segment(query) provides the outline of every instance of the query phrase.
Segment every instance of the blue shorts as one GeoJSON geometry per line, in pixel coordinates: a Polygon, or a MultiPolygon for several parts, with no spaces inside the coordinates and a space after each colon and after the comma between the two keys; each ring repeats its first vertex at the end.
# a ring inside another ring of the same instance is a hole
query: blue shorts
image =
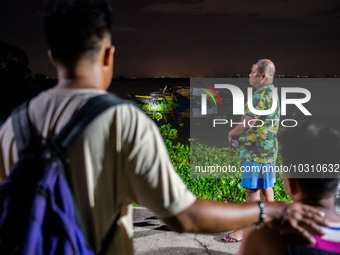
{"type": "Polygon", "coordinates": [[[243,173],[241,184],[242,187],[250,189],[264,188],[265,189],[269,188],[273,188],[276,181],[276,173],[274,170],[276,165],[276,161],[268,163],[262,163],[246,161],[243,161],[244,172],[243,173]]]}

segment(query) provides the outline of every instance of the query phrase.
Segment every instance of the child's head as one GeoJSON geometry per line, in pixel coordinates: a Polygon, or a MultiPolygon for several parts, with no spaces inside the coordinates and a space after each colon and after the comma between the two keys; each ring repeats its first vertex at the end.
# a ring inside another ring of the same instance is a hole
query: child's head
{"type": "Polygon", "coordinates": [[[320,124],[314,123],[305,123],[301,125],[287,130],[280,137],[280,141],[282,160],[287,169],[291,169],[290,173],[284,173],[284,177],[290,178],[285,181],[286,189],[294,201],[297,195],[317,199],[333,196],[339,182],[340,162],[340,132],[320,124]],[[302,194],[295,194],[297,193],[304,193],[302,194]]]}

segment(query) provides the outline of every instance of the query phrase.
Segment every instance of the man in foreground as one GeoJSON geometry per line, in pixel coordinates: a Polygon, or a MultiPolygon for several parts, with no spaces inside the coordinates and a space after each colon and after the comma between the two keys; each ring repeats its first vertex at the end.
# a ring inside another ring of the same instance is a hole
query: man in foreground
{"type": "MultiPolygon", "coordinates": [[[[246,104],[244,117],[242,117],[245,124],[239,124],[227,134],[230,144],[234,136],[240,136],[240,156],[243,166],[247,170],[243,173],[241,186],[246,188],[247,196],[247,202],[252,202],[259,201],[261,197],[263,202],[274,202],[274,196],[273,188],[276,181],[276,176],[274,171],[271,170],[275,169],[278,149],[277,133],[279,127],[280,109],[278,99],[274,100],[273,95],[274,91],[273,80],[275,72],[275,67],[272,61],[265,59],[260,59],[253,63],[249,77],[249,84],[255,88],[252,103],[255,110],[267,111],[273,107],[273,112],[269,114],[263,115],[256,114],[251,111],[250,105],[246,104]],[[274,119],[274,122],[265,119],[274,119]]],[[[242,240],[243,232],[241,229],[227,235],[223,240],[229,242],[237,242],[242,240]]]]}
{"type": "Polygon", "coordinates": [[[340,138],[338,132],[322,125],[313,123],[309,123],[289,130],[281,136],[280,141],[282,148],[282,155],[284,164],[288,166],[291,164],[302,164],[306,171],[286,174],[286,179],[284,179],[285,188],[294,202],[299,202],[310,205],[323,210],[326,214],[327,219],[330,221],[330,227],[324,229],[325,236],[315,236],[317,242],[311,245],[307,243],[298,236],[294,234],[280,233],[279,231],[267,228],[257,229],[252,227],[248,230],[244,240],[239,251],[240,255],[250,254],[255,255],[277,254],[302,255],[306,254],[310,255],[319,254],[340,254],[340,215],[336,212],[335,207],[334,195],[339,182],[339,175],[332,172],[332,168],[339,164],[339,146],[340,138]],[[330,172],[326,172],[316,175],[311,172],[312,167],[324,166],[326,163],[330,172]],[[308,172],[306,168],[310,168],[308,172]]]}
{"type": "MultiPolygon", "coordinates": [[[[140,110],[132,104],[120,104],[109,109],[96,119],[76,142],[68,155],[69,177],[85,226],[87,236],[95,252],[100,252],[102,243],[112,226],[117,226],[107,254],[132,254],[132,203],[137,203],[150,209],[174,230],[180,232],[221,232],[244,227],[258,223],[261,210],[257,204],[240,205],[219,203],[197,199],[187,188],[174,169],[171,163],[161,136],[156,125],[140,110]]],[[[114,48],[111,44],[111,9],[105,0],[48,0],[44,8],[44,33],[50,49],[48,54],[58,73],[58,84],[53,88],[38,95],[29,103],[29,115],[35,129],[45,137],[50,137],[59,132],[75,111],[81,107],[88,99],[99,94],[103,94],[110,84],[113,73],[114,48]]],[[[306,224],[317,232],[319,229],[315,223],[325,224],[318,210],[301,204],[265,203],[266,212],[265,217],[261,217],[262,221],[281,227],[293,228],[312,242],[311,236],[302,225],[306,224]]],[[[18,160],[11,118],[9,118],[0,130],[0,179],[3,180],[9,173],[11,168],[18,160]]]]}

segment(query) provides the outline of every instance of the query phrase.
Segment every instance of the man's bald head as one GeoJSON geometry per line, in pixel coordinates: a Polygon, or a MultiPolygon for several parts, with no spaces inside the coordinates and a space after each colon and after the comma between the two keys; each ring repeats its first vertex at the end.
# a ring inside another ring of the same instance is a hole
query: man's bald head
{"type": "Polygon", "coordinates": [[[249,81],[250,85],[257,89],[258,89],[266,85],[274,84],[273,83],[273,81],[275,73],[275,66],[271,60],[267,59],[259,59],[253,63],[251,70],[251,72],[249,75],[249,81]]]}
{"type": "Polygon", "coordinates": [[[256,61],[255,60],[254,64],[257,64],[259,74],[260,73],[265,73],[267,76],[268,82],[266,83],[270,84],[273,83],[273,79],[275,74],[275,67],[274,63],[271,60],[267,59],[260,59],[256,61]]]}

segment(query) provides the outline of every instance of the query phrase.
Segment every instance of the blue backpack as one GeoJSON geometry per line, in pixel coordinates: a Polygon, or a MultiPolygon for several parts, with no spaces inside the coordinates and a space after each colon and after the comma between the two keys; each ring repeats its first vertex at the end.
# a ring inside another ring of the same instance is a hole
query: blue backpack
{"type": "MultiPolygon", "coordinates": [[[[93,255],[88,243],[80,214],[67,181],[63,158],[73,143],[85,129],[98,115],[111,106],[126,102],[111,94],[105,94],[91,98],[79,111],[77,111],[59,134],[50,139],[44,138],[35,132],[28,116],[28,102],[15,109],[11,115],[19,158],[18,162],[13,168],[8,178],[6,178],[0,187],[0,255],[10,254],[31,255],[55,254],[66,255],[70,254],[93,255]]],[[[100,254],[104,254],[113,236],[116,224],[113,224],[102,245],[102,250],[100,254]]]]}

